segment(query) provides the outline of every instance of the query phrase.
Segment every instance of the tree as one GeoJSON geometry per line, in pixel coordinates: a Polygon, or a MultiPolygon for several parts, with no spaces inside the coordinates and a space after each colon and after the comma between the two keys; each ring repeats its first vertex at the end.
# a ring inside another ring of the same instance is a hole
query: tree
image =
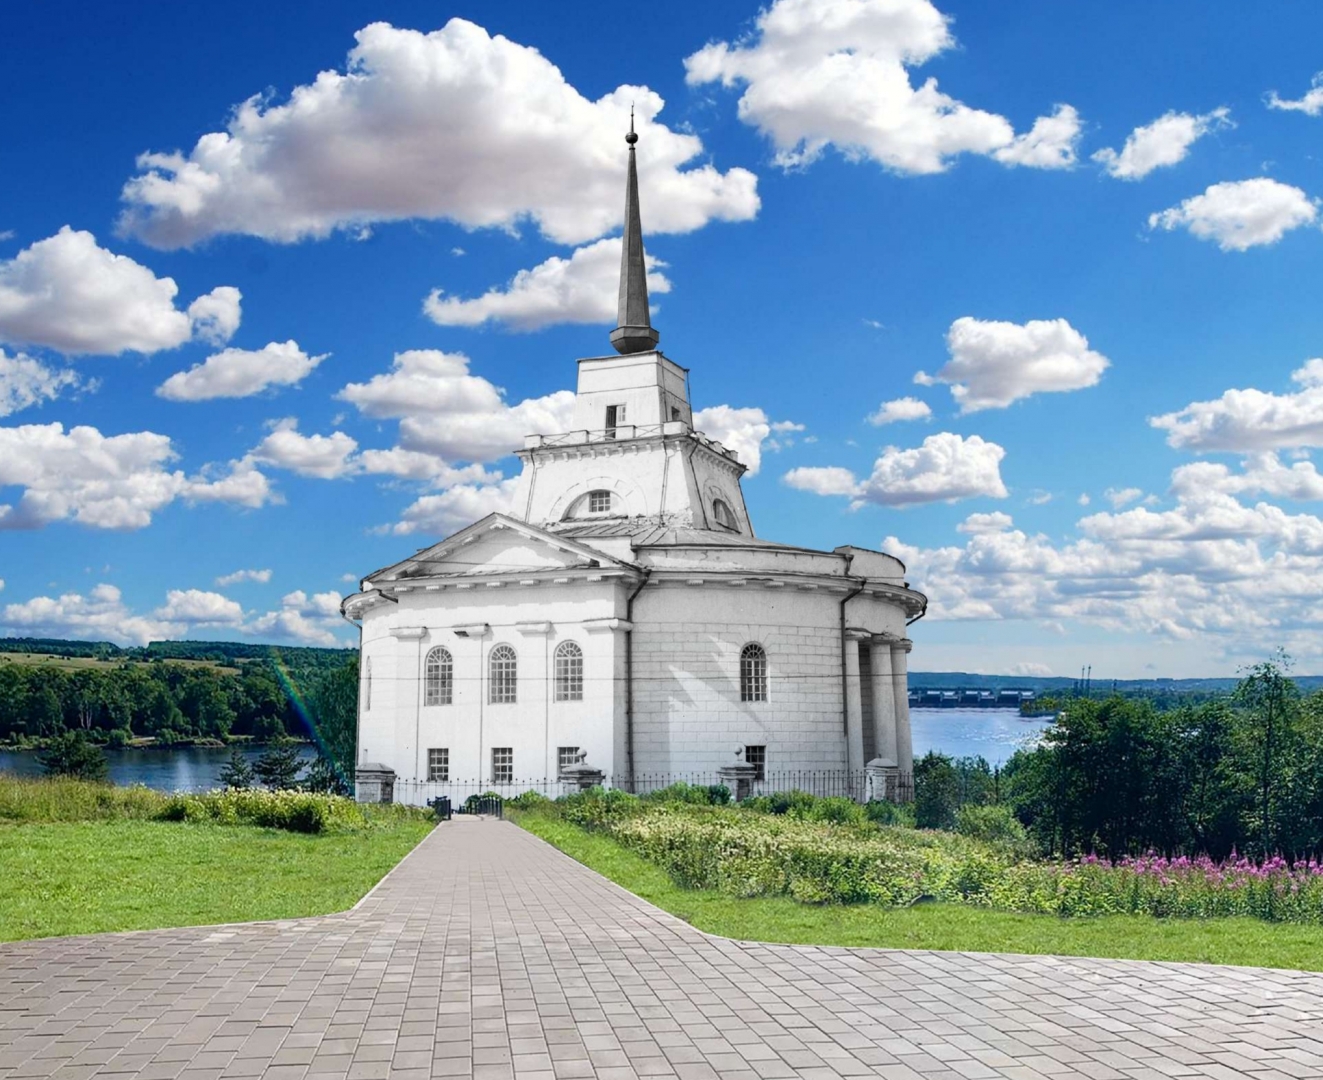
{"type": "Polygon", "coordinates": [[[950,757],[930,751],[914,765],[915,798],[914,803],[916,826],[922,828],[954,829],[959,805],[960,783],[959,775],[950,757]]]}
{"type": "Polygon", "coordinates": [[[343,774],[336,764],[320,752],[310,765],[304,780],[304,787],[309,791],[334,795],[349,796],[352,792],[343,774]]]}
{"type": "Polygon", "coordinates": [[[108,780],[109,764],[104,751],[89,740],[84,732],[77,730],[63,733],[51,740],[46,751],[38,759],[48,774],[68,776],[83,780],[103,782],[108,780]]]}
{"type": "Polygon", "coordinates": [[[254,779],[254,771],[238,747],[233,747],[231,753],[230,758],[219,774],[219,779],[228,789],[246,789],[252,786],[254,779]]]}
{"type": "Polygon", "coordinates": [[[1297,701],[1294,684],[1287,675],[1291,662],[1289,657],[1279,650],[1277,659],[1251,666],[1236,688],[1235,698],[1245,711],[1256,746],[1258,782],[1258,819],[1261,853],[1266,854],[1275,850],[1278,839],[1278,829],[1273,814],[1274,792],[1274,755],[1278,743],[1284,739],[1297,701]]]}
{"type": "Polygon", "coordinates": [[[253,766],[253,770],[259,779],[269,788],[279,790],[291,789],[297,787],[302,763],[298,755],[296,744],[291,740],[282,740],[270,745],[266,751],[253,766]]]}
{"type": "Polygon", "coordinates": [[[343,786],[347,787],[356,759],[357,713],[359,688],[358,675],[358,658],[354,655],[318,679],[309,698],[309,713],[321,750],[321,754],[340,776],[343,786]]]}

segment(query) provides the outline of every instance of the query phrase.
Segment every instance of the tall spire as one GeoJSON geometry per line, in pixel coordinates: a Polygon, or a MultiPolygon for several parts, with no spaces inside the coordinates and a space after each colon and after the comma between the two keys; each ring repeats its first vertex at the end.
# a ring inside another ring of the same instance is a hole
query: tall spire
{"type": "Polygon", "coordinates": [[[633,108],[631,108],[630,130],[626,137],[629,153],[618,307],[618,327],[609,334],[612,345],[621,355],[655,350],[659,339],[659,332],[651,327],[650,323],[645,261],[639,204],[635,147],[638,137],[634,130],[633,108]]]}

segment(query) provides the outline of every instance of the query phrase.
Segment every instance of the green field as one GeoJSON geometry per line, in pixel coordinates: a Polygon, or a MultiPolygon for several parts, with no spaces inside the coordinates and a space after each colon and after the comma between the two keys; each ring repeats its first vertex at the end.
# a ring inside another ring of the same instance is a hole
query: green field
{"type": "Polygon", "coordinates": [[[903,909],[874,905],[810,905],[784,897],[742,899],[712,890],[686,890],[675,885],[665,872],[611,840],[554,817],[534,812],[509,812],[514,822],[630,891],[708,933],[736,939],[780,943],[984,952],[1004,952],[1232,964],[1323,971],[1323,927],[1264,922],[1248,918],[1194,920],[1111,915],[1089,918],[1013,914],[951,904],[923,904],[903,909]]]}
{"type": "MultiPolygon", "coordinates": [[[[104,659],[82,656],[71,656],[26,652],[0,652],[0,664],[10,663],[24,666],[57,668],[64,670],[97,669],[109,669],[123,666],[130,662],[123,659],[104,659]]],[[[239,668],[207,660],[179,659],[168,659],[157,662],[187,667],[212,668],[224,674],[239,674],[239,668]]]]}

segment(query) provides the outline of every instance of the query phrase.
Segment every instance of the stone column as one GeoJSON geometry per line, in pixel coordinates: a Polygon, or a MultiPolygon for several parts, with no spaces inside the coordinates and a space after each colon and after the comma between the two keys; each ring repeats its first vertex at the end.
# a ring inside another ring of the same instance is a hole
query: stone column
{"type": "Polygon", "coordinates": [[[896,718],[897,748],[897,763],[902,773],[913,777],[913,752],[908,697],[907,658],[913,644],[909,638],[903,638],[891,644],[891,658],[896,718]]]}
{"type": "Polygon", "coordinates": [[[860,687],[859,642],[869,636],[865,630],[846,630],[844,645],[845,653],[845,696],[847,767],[852,776],[861,775],[866,763],[863,756],[862,707],[860,687]]]}
{"type": "Polygon", "coordinates": [[[899,765],[897,726],[897,714],[892,663],[892,647],[896,639],[889,635],[875,635],[870,641],[873,690],[873,716],[875,728],[875,742],[876,758],[899,765]]]}

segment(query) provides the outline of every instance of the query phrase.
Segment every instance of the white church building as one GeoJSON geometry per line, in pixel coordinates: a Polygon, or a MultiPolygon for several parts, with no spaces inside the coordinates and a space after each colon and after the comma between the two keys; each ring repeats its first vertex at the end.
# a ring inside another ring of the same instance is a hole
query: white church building
{"type": "Polygon", "coordinates": [[[688,371],[657,349],[659,334],[650,324],[634,146],[631,129],[617,329],[609,335],[616,355],[579,359],[573,431],[529,435],[519,453],[523,468],[514,505],[363,579],[341,610],[361,628],[357,774],[359,798],[411,801],[490,788],[514,794],[533,786],[549,791],[577,772],[627,790],[644,790],[677,780],[712,783],[738,774],[758,790],[800,788],[856,797],[906,798],[912,766],[907,680],[908,624],[924,615],[926,598],[905,584],[903,563],[884,553],[846,546],[819,552],[756,537],[739,482],[745,469],[734,452],[693,428],[688,371]]]}

